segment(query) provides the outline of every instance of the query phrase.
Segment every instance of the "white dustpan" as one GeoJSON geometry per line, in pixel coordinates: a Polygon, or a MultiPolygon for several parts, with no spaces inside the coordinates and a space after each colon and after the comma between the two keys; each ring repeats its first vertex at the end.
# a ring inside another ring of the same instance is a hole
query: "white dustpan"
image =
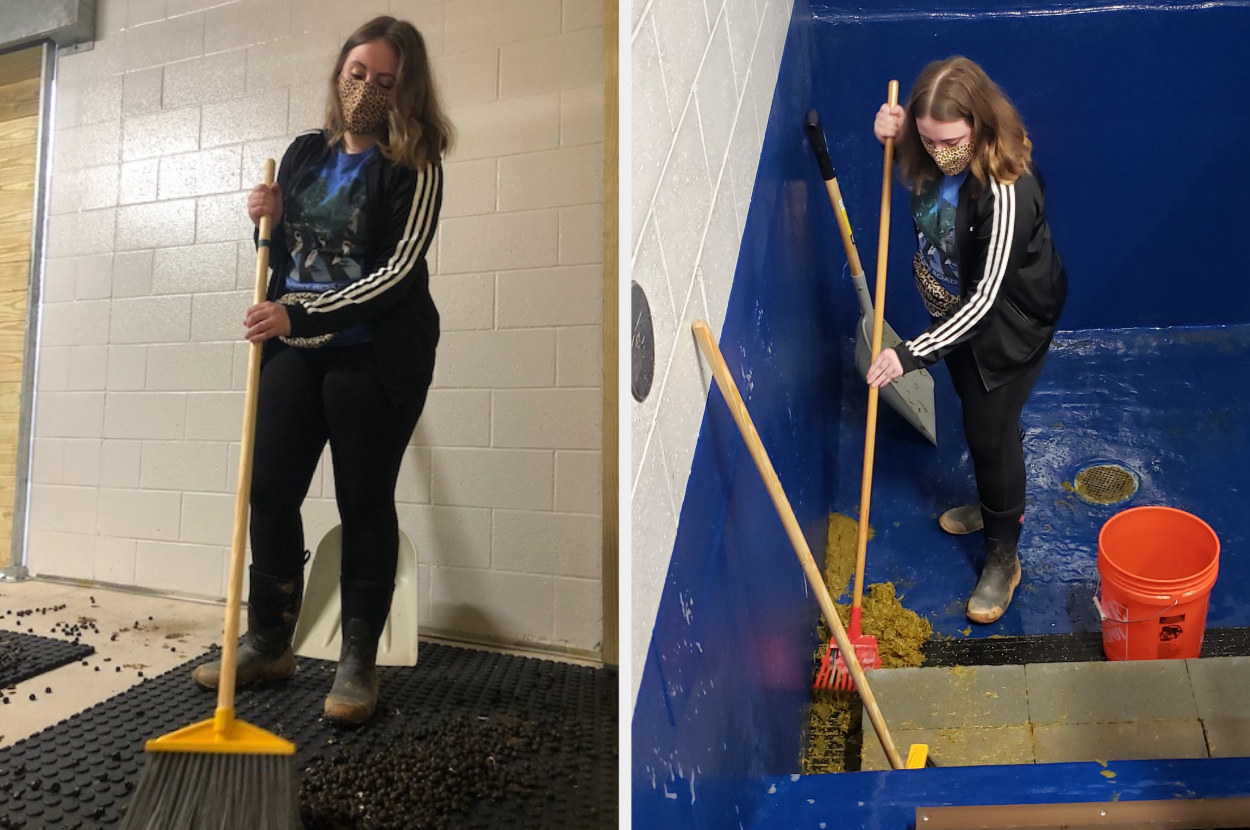
{"type": "MultiPolygon", "coordinates": [[[[340,577],[342,526],[335,526],[324,537],[315,551],[307,577],[302,607],[293,640],[293,648],[298,656],[334,661],[339,660],[341,640],[341,598],[340,577]]],[[[399,548],[395,588],[390,611],[378,645],[377,664],[387,666],[415,666],[418,658],[418,608],[417,553],[410,538],[401,530],[399,534],[399,548]]]]}

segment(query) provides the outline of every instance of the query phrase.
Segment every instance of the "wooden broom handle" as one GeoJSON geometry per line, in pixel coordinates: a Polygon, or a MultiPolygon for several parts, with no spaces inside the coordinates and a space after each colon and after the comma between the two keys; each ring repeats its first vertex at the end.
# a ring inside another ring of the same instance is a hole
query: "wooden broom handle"
{"type": "Polygon", "coordinates": [[[731,414],[738,427],[763,480],[825,618],[842,653],[857,690],[860,695],[892,768],[903,768],[903,762],[894,744],[852,645],[837,613],[832,600],[794,513],[730,372],[706,322],[700,319],[691,325],[697,341],[708,361],[731,414]]]}
{"type": "MultiPolygon", "coordinates": [[[[856,557],[856,576],[852,604],[852,608],[861,608],[862,602],[871,497],[872,478],[875,449],[875,434],[879,394],[878,387],[868,386],[867,411],[856,557]]],[[[884,165],[877,259],[876,283],[874,295],[874,314],[870,364],[880,355],[884,322],[884,307],[889,236],[890,207],[893,171],[893,138],[887,138],[884,143],[884,165]]],[[[890,80],[888,87],[888,104],[891,109],[897,104],[899,85],[897,80],[890,80]]]]}
{"type": "MultiPolygon", "coordinates": [[[[252,342],[249,347],[249,358],[245,392],[243,421],[238,470],[231,553],[228,581],[221,668],[218,687],[217,711],[233,710],[236,684],[236,658],[239,634],[243,572],[247,540],[257,403],[262,350],[262,343],[252,342]]],[[[258,304],[266,300],[272,218],[266,214],[260,217],[253,304],[258,304]]],[[[275,161],[267,158],[264,168],[264,185],[272,187],[275,179],[275,161]]]]}

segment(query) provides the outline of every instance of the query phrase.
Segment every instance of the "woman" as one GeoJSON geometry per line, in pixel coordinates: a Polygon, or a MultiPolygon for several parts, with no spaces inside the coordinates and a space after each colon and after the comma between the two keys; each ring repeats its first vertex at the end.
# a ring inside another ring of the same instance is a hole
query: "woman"
{"type": "MultiPolygon", "coordinates": [[[[451,128],[440,108],[423,39],[410,23],[380,16],[358,29],[343,45],[331,76],[325,128],[297,137],[284,154],[274,187],[256,186],[248,196],[248,213],[254,224],[267,214],[273,221],[269,299],[246,310],[246,339],[264,344],[251,498],[251,565],[247,632],[238,653],[237,683],[241,686],[290,677],[296,669],[291,643],[302,596],[305,551],[300,508],[325,445],[329,443],[342,530],[342,652],[324,712],[331,721],[355,725],[370,719],[378,701],[377,644],[389,611],[397,565],[398,527],[394,496],[402,456],[422,410],[433,370],[440,321],[429,292],[425,255],[435,230],[442,197],[441,159],[451,142],[451,128]]],[[[203,687],[216,688],[221,665],[212,662],[194,670],[194,680],[203,687]]]]}
{"type": "Polygon", "coordinates": [[[882,105],[873,124],[877,139],[896,138],[900,172],[911,193],[910,205],[920,246],[913,263],[917,286],[933,321],[929,329],[895,349],[884,349],[868,370],[867,381],[877,388],[910,371],[944,359],[962,405],[964,428],[975,472],[979,503],[949,509],[940,519],[941,528],[956,534],[984,530],[985,565],[966,606],[969,620],[988,624],[1002,617],[1022,576],[1017,550],[1025,504],[1025,477],[1020,413],[1039,375],[1066,296],[1066,275],[1045,218],[1043,189],[1030,161],[1032,146],[1016,109],[975,62],[959,56],[927,65],[915,83],[907,107],[882,105]]]}

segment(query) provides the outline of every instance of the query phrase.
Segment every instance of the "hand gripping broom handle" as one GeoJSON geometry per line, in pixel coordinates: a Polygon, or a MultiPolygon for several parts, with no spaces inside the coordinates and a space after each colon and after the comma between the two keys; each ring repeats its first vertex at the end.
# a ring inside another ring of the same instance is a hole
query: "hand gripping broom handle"
{"type": "MultiPolygon", "coordinates": [[[[865,566],[875,445],[875,431],[878,408],[879,388],[871,385],[868,390],[866,428],[856,555],[856,579],[852,606],[855,610],[861,607],[865,566]]],[[[879,232],[871,356],[871,361],[875,361],[880,354],[884,321],[884,307],[889,236],[890,207],[893,171],[893,138],[887,138],[884,143],[884,165],[879,232]]],[[[888,87],[888,104],[891,109],[897,104],[899,85],[897,80],[890,80],[888,87]]]]}
{"type": "MultiPolygon", "coordinates": [[[[243,573],[247,537],[258,391],[262,349],[261,343],[254,342],[249,345],[249,360],[245,391],[242,433],[239,459],[233,529],[217,707],[215,718],[217,731],[224,731],[233,720],[236,679],[236,656],[238,644],[243,573]]],[[[256,264],[254,303],[258,304],[266,300],[272,218],[265,214],[260,220],[256,264]]],[[[267,158],[264,170],[264,184],[272,187],[275,177],[275,161],[267,158]]]]}
{"type": "Polygon", "coordinates": [[[779,479],[769,459],[735,383],[706,322],[700,319],[691,326],[697,341],[708,361],[725,400],[759,471],[823,614],[843,655],[855,685],[892,768],[902,768],[903,764],[867,682],[866,677],[834,606],[833,602],[779,479]]]}

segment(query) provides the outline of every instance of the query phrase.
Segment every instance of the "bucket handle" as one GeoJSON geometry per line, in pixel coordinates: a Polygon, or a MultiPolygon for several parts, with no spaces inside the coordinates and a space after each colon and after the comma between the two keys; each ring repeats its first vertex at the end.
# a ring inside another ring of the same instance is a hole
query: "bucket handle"
{"type": "Polygon", "coordinates": [[[1099,599],[1101,592],[1101,579],[1100,574],[1096,580],[1096,588],[1092,600],[1095,607],[1099,614],[1101,621],[1109,621],[1127,624],[1145,622],[1155,619],[1161,616],[1179,605],[1179,600],[1174,599],[1171,605],[1158,611],[1154,614],[1145,618],[1134,620],[1123,620],[1112,616],[1106,612],[1099,599]]]}

